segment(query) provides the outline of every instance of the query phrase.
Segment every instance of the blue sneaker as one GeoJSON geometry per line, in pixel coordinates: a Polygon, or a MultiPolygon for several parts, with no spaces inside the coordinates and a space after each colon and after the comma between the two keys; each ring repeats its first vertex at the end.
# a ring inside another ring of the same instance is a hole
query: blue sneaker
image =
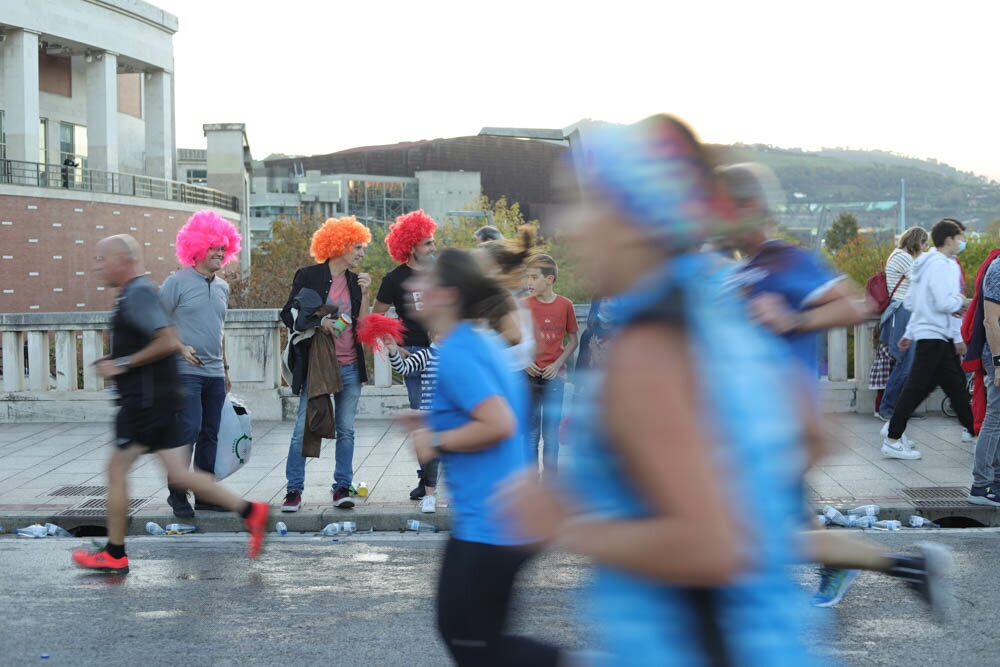
{"type": "Polygon", "coordinates": [[[859,570],[824,568],[820,568],[820,583],[819,590],[812,597],[811,601],[814,606],[821,607],[831,607],[837,605],[846,594],[859,574],[859,570]]]}

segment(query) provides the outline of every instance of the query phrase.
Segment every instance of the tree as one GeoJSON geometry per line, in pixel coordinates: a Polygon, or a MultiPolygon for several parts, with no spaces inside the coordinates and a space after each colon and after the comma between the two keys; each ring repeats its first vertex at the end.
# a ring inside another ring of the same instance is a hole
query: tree
{"type": "Polygon", "coordinates": [[[857,218],[854,214],[845,211],[840,213],[834,221],[827,233],[825,240],[827,248],[834,254],[852,240],[858,237],[858,222],[857,218]]]}
{"type": "Polygon", "coordinates": [[[251,270],[245,274],[233,273],[224,276],[230,285],[230,308],[281,308],[287,299],[295,272],[298,268],[312,261],[309,252],[312,234],[325,221],[319,216],[307,216],[300,219],[286,218],[282,216],[274,221],[271,228],[271,238],[252,250],[251,270]]]}

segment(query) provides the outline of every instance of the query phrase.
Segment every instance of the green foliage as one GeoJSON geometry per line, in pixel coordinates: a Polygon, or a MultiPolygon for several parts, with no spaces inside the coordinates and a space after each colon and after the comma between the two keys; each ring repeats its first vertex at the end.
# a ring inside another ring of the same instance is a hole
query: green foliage
{"type": "Polygon", "coordinates": [[[894,247],[891,243],[877,243],[866,236],[857,236],[848,242],[831,258],[833,263],[839,271],[850,277],[857,285],[864,286],[870,276],[877,271],[883,268],[885,262],[894,247]]]}
{"type": "Polygon", "coordinates": [[[957,256],[965,272],[966,282],[966,295],[970,297],[974,295],[975,289],[974,281],[979,267],[986,259],[990,252],[997,247],[996,236],[985,236],[978,238],[969,238],[965,250],[957,256]]]}
{"type": "Polygon", "coordinates": [[[835,254],[844,246],[849,242],[858,237],[858,219],[854,214],[845,211],[840,213],[834,221],[829,229],[825,238],[826,246],[831,252],[835,254]]]}

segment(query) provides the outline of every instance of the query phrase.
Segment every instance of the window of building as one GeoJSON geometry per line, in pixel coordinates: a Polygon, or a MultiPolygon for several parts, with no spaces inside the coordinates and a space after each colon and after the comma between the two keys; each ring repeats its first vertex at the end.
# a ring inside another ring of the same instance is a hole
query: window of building
{"type": "Polygon", "coordinates": [[[0,159],[6,159],[7,155],[6,150],[6,137],[5,114],[4,110],[0,110],[0,159]]]}
{"type": "Polygon", "coordinates": [[[80,167],[86,168],[88,151],[87,132],[86,127],[67,123],[60,123],[60,163],[64,163],[67,159],[72,158],[78,163],[80,167]]]}
{"type": "Polygon", "coordinates": [[[207,186],[207,169],[188,169],[186,173],[186,182],[189,184],[203,186],[207,186]]]}

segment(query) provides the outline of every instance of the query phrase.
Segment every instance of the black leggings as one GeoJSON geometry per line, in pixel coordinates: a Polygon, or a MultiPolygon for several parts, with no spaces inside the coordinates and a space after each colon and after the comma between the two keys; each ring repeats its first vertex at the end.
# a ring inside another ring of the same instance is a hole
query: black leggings
{"type": "Polygon", "coordinates": [[[532,554],[527,549],[465,541],[451,538],[447,544],[441,570],[438,595],[438,626],[441,636],[458,665],[481,666],[555,666],[560,652],[554,647],[528,638],[503,634],[511,598],[511,592],[516,574],[532,554]]]}

